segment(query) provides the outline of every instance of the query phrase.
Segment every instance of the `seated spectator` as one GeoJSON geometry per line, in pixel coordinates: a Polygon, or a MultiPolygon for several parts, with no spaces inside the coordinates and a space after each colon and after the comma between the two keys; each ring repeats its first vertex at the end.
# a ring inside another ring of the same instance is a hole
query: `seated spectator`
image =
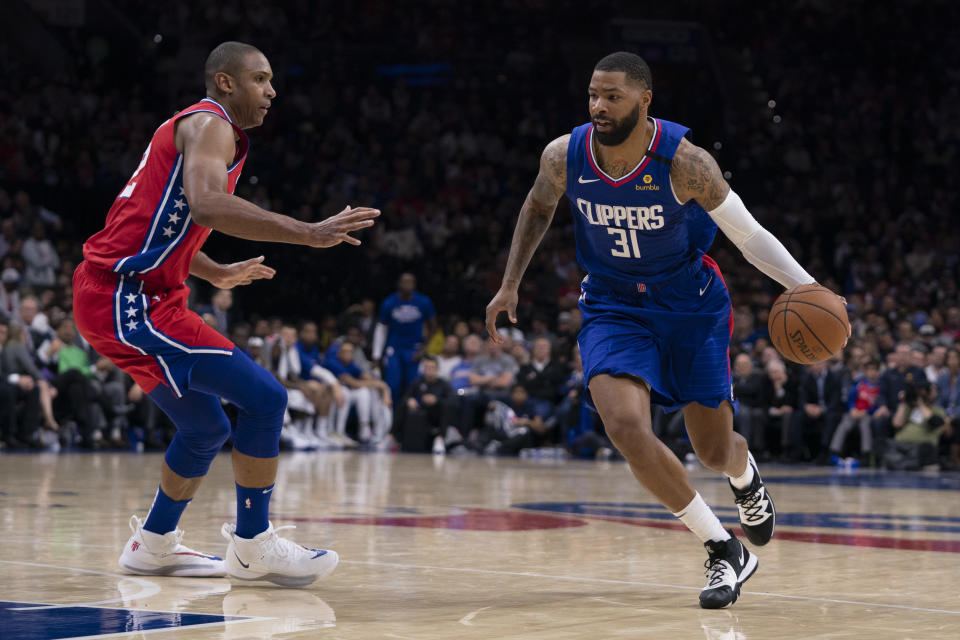
{"type": "Polygon", "coordinates": [[[789,449],[793,411],[797,408],[797,383],[789,375],[788,370],[783,361],[778,358],[769,358],[766,365],[767,379],[767,388],[765,395],[769,404],[768,413],[769,434],[766,440],[772,453],[774,449],[773,444],[777,443],[776,452],[782,455],[789,449]]]}
{"type": "Polygon", "coordinates": [[[930,385],[924,378],[918,383],[911,382],[906,385],[900,396],[897,409],[890,422],[895,430],[894,440],[884,453],[884,464],[888,469],[905,470],[915,470],[937,464],[938,459],[937,448],[942,435],[950,436],[952,432],[943,408],[935,404],[936,385],[930,385]]]}
{"type": "Polygon", "coordinates": [[[31,354],[35,354],[37,349],[42,342],[51,336],[48,316],[40,311],[39,300],[34,296],[28,295],[21,298],[18,316],[12,321],[23,329],[23,340],[31,354]]]}
{"type": "Polygon", "coordinates": [[[54,376],[53,383],[57,391],[54,408],[61,417],[61,422],[68,421],[76,424],[80,438],[79,445],[83,448],[92,449],[102,447],[102,424],[98,424],[97,415],[93,407],[100,402],[96,387],[91,383],[92,371],[89,355],[83,343],[82,347],[73,319],[68,317],[61,320],[57,326],[55,335],[42,343],[37,350],[37,358],[54,376]]]}
{"type": "Polygon", "coordinates": [[[462,341],[464,355],[459,363],[452,367],[450,374],[450,382],[452,387],[457,394],[462,395],[476,392],[477,388],[471,384],[471,376],[477,358],[481,355],[483,348],[483,341],[475,334],[468,334],[462,341]]]}
{"type": "Polygon", "coordinates": [[[400,443],[402,451],[417,452],[424,452],[432,449],[436,453],[446,452],[446,445],[443,431],[445,426],[444,421],[449,404],[454,394],[449,382],[439,377],[439,366],[436,358],[427,355],[422,360],[423,374],[415,379],[404,395],[401,404],[395,408],[397,429],[396,440],[400,443]]]}
{"type": "Polygon", "coordinates": [[[449,382],[451,379],[453,370],[464,360],[460,353],[460,339],[455,335],[446,336],[441,354],[436,358],[438,366],[438,377],[449,382]]]}
{"type": "Polygon", "coordinates": [[[38,432],[40,425],[40,400],[37,382],[39,376],[35,377],[28,374],[22,374],[7,367],[10,362],[5,344],[9,325],[4,321],[0,321],[0,357],[0,446],[12,450],[31,448],[36,446],[38,432]]]}
{"type": "Polygon", "coordinates": [[[23,280],[25,286],[36,289],[55,286],[56,280],[56,272],[60,265],[60,260],[52,242],[48,239],[46,225],[40,220],[36,220],[31,229],[31,237],[25,240],[23,244],[22,255],[25,265],[23,280]]]}
{"type": "Polygon", "coordinates": [[[538,411],[537,403],[532,402],[526,388],[518,384],[511,387],[509,403],[504,403],[494,400],[490,401],[484,428],[476,447],[486,455],[497,455],[516,456],[521,449],[542,446],[550,441],[550,430],[543,416],[538,411]]]}
{"type": "Polygon", "coordinates": [[[315,322],[310,321],[306,321],[301,324],[296,345],[297,350],[307,378],[313,377],[309,373],[314,365],[320,364],[325,360],[325,356],[320,351],[318,340],[318,328],[315,322]]]}
{"type": "Polygon", "coordinates": [[[767,451],[765,434],[767,417],[767,401],[765,397],[765,383],[764,376],[754,368],[754,364],[750,356],[744,352],[735,357],[733,368],[733,391],[739,405],[738,411],[734,417],[734,429],[748,441],[752,450],[759,452],[767,451]]]}
{"type": "Polygon", "coordinates": [[[520,367],[517,376],[518,383],[523,385],[529,394],[533,402],[538,404],[538,413],[545,416],[550,416],[555,406],[560,400],[560,389],[569,374],[568,368],[562,364],[551,359],[551,343],[545,336],[534,340],[531,351],[530,362],[520,367]]]}
{"type": "Polygon", "coordinates": [[[960,351],[955,348],[948,351],[945,357],[945,368],[938,380],[938,388],[937,403],[944,409],[952,431],[953,437],[950,449],[950,455],[953,465],[960,468],[960,351]]]}
{"type": "Polygon", "coordinates": [[[889,365],[881,374],[878,382],[879,388],[878,405],[872,420],[874,447],[879,457],[882,453],[887,441],[892,434],[891,417],[898,407],[900,395],[907,383],[917,384],[926,378],[925,372],[913,365],[911,348],[909,344],[897,343],[892,352],[888,355],[889,365]]]}
{"type": "Polygon", "coordinates": [[[505,401],[509,399],[511,388],[515,382],[518,369],[516,362],[512,356],[503,352],[501,344],[489,339],[485,342],[485,352],[475,359],[470,377],[470,385],[476,387],[489,399],[505,401]]]}
{"type": "Polygon", "coordinates": [[[17,318],[21,301],[21,297],[19,289],[21,281],[20,273],[14,267],[6,267],[0,273],[0,319],[11,321],[17,318]]]}
{"type": "MultiPolygon", "coordinates": [[[[315,363],[306,371],[297,346],[297,330],[291,326],[283,326],[270,347],[272,364],[271,371],[288,391],[287,413],[285,417],[283,439],[294,448],[312,448],[325,445],[329,437],[329,414],[335,411],[334,406],[344,407],[346,400],[342,386],[333,374],[315,363]],[[294,416],[303,416],[299,420],[294,416]]],[[[344,444],[334,439],[334,444],[340,446],[344,444]]]]}
{"type": "Polygon", "coordinates": [[[14,323],[7,326],[7,339],[2,343],[2,369],[7,373],[31,378],[37,387],[44,426],[54,431],[59,431],[59,426],[53,412],[53,400],[56,395],[56,389],[49,384],[40,371],[32,354],[25,343],[23,328],[18,324],[14,323]]]}
{"type": "Polygon", "coordinates": [[[334,357],[341,344],[348,342],[354,346],[354,357],[353,362],[362,372],[371,373],[373,366],[364,351],[367,345],[367,341],[359,327],[353,326],[349,326],[344,334],[336,338],[331,345],[327,348],[324,360],[334,357]]]}
{"type": "Polygon", "coordinates": [[[561,387],[562,399],[556,409],[555,414],[561,439],[565,444],[569,453],[575,457],[595,457],[599,459],[609,459],[616,451],[610,441],[602,431],[602,425],[597,414],[588,407],[584,397],[585,387],[579,345],[574,342],[571,360],[572,370],[561,387]]]}
{"type": "Polygon", "coordinates": [[[826,361],[807,366],[800,381],[798,395],[799,411],[794,413],[793,435],[790,443],[791,449],[789,453],[792,460],[817,461],[824,464],[828,459],[828,447],[834,428],[839,422],[843,407],[840,381],[837,375],[828,369],[826,361]]]}
{"type": "Polygon", "coordinates": [[[351,409],[356,410],[358,422],[358,441],[363,444],[385,444],[389,433],[392,421],[392,395],[390,387],[385,382],[375,379],[354,364],[354,344],[347,342],[343,342],[333,357],[328,357],[322,365],[333,374],[344,388],[345,405],[337,411],[336,433],[345,437],[348,415],[351,409]]]}
{"type": "Polygon", "coordinates": [[[212,296],[210,304],[206,305],[202,305],[197,308],[197,313],[206,319],[208,313],[211,317],[213,321],[209,324],[224,336],[229,336],[234,323],[238,321],[237,315],[235,311],[231,311],[234,302],[232,289],[216,289],[212,296]]]}
{"type": "Polygon", "coordinates": [[[832,456],[838,457],[842,456],[845,441],[849,433],[855,426],[859,428],[861,464],[868,459],[872,451],[872,439],[871,416],[876,411],[879,392],[879,362],[871,359],[865,367],[865,376],[856,381],[850,393],[847,405],[847,410],[838,426],[830,444],[830,452],[832,456]]]}

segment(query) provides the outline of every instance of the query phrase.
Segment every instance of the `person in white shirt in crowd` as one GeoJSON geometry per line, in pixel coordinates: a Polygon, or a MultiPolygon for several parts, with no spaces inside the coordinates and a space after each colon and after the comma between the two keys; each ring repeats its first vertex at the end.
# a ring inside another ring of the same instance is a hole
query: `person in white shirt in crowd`
{"type": "Polygon", "coordinates": [[[272,346],[275,365],[273,373],[287,389],[288,399],[282,438],[295,449],[307,449],[330,445],[328,434],[332,405],[343,407],[346,401],[343,388],[332,374],[319,365],[312,366],[306,373],[297,348],[297,330],[291,326],[283,326],[272,346]]]}
{"type": "Polygon", "coordinates": [[[47,237],[47,231],[43,222],[38,220],[33,225],[31,232],[31,237],[24,241],[22,255],[25,265],[25,270],[23,276],[23,284],[28,287],[39,288],[53,287],[56,283],[56,275],[60,265],[60,260],[53,245],[47,237]]]}
{"type": "Polygon", "coordinates": [[[438,378],[450,382],[453,369],[464,360],[460,352],[460,339],[455,335],[451,335],[446,336],[441,354],[436,358],[438,366],[438,378]]]}
{"type": "Polygon", "coordinates": [[[336,432],[338,438],[346,438],[346,425],[350,409],[355,409],[359,423],[357,436],[360,443],[366,445],[380,446],[389,444],[388,438],[392,423],[392,396],[390,387],[381,380],[375,379],[368,373],[361,370],[354,362],[355,347],[352,343],[344,341],[323,363],[325,369],[329,370],[342,385],[346,403],[337,411],[336,432]]]}

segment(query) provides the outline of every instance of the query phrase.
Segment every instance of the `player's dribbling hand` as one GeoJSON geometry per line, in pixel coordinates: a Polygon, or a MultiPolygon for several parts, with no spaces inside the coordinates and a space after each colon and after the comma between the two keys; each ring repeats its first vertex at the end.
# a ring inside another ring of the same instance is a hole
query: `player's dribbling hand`
{"type": "Polygon", "coordinates": [[[503,339],[498,333],[496,327],[496,321],[498,316],[501,311],[506,311],[510,322],[517,324],[516,314],[516,310],[518,303],[518,295],[517,290],[511,287],[501,287],[494,297],[486,307],[486,329],[491,339],[495,342],[502,343],[503,339]]]}
{"type": "Polygon", "coordinates": [[[328,248],[344,242],[353,245],[360,245],[362,241],[348,234],[372,226],[375,218],[380,215],[380,210],[366,207],[353,208],[348,205],[343,211],[326,219],[311,225],[311,234],[306,244],[318,248],[328,248]]]}

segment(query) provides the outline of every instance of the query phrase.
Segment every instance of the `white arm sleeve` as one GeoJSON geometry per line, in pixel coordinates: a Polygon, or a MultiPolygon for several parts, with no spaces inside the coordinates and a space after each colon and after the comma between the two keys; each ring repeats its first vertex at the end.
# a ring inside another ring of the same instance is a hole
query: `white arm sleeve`
{"type": "Polygon", "coordinates": [[[374,330],[372,352],[372,359],[375,361],[379,361],[383,353],[387,336],[387,326],[382,323],[377,323],[374,330]]]}
{"type": "Polygon", "coordinates": [[[724,201],[717,208],[707,212],[721,230],[740,250],[748,261],[765,274],[775,280],[788,289],[801,284],[815,283],[815,279],[806,272],[790,254],[780,241],[760,225],[745,207],[741,198],[731,189],[724,201]]]}
{"type": "Polygon", "coordinates": [[[309,372],[312,377],[316,379],[332,386],[338,384],[338,380],[331,371],[318,365],[314,365],[309,372]]]}

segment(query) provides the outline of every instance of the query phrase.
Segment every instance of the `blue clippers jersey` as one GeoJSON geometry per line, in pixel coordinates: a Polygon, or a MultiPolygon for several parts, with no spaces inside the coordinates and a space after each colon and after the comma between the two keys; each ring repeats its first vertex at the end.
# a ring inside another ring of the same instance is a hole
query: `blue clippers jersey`
{"type": "Polygon", "coordinates": [[[670,181],[670,162],[688,128],[664,120],[649,118],[655,127],[649,149],[637,167],[626,176],[615,180],[600,169],[593,150],[593,126],[589,123],[575,128],[570,137],[567,154],[567,193],[575,220],[575,231],[578,262],[591,274],[620,280],[654,282],[668,278],[693,260],[699,260],[713,242],[717,227],[705,210],[692,201],[683,205],[676,200],[670,181]]]}
{"type": "Polygon", "coordinates": [[[407,301],[402,300],[397,292],[385,299],[381,306],[379,318],[379,322],[388,325],[387,346],[400,350],[414,350],[423,342],[423,322],[436,316],[432,301],[426,296],[418,292],[414,292],[411,299],[407,301]]]}

